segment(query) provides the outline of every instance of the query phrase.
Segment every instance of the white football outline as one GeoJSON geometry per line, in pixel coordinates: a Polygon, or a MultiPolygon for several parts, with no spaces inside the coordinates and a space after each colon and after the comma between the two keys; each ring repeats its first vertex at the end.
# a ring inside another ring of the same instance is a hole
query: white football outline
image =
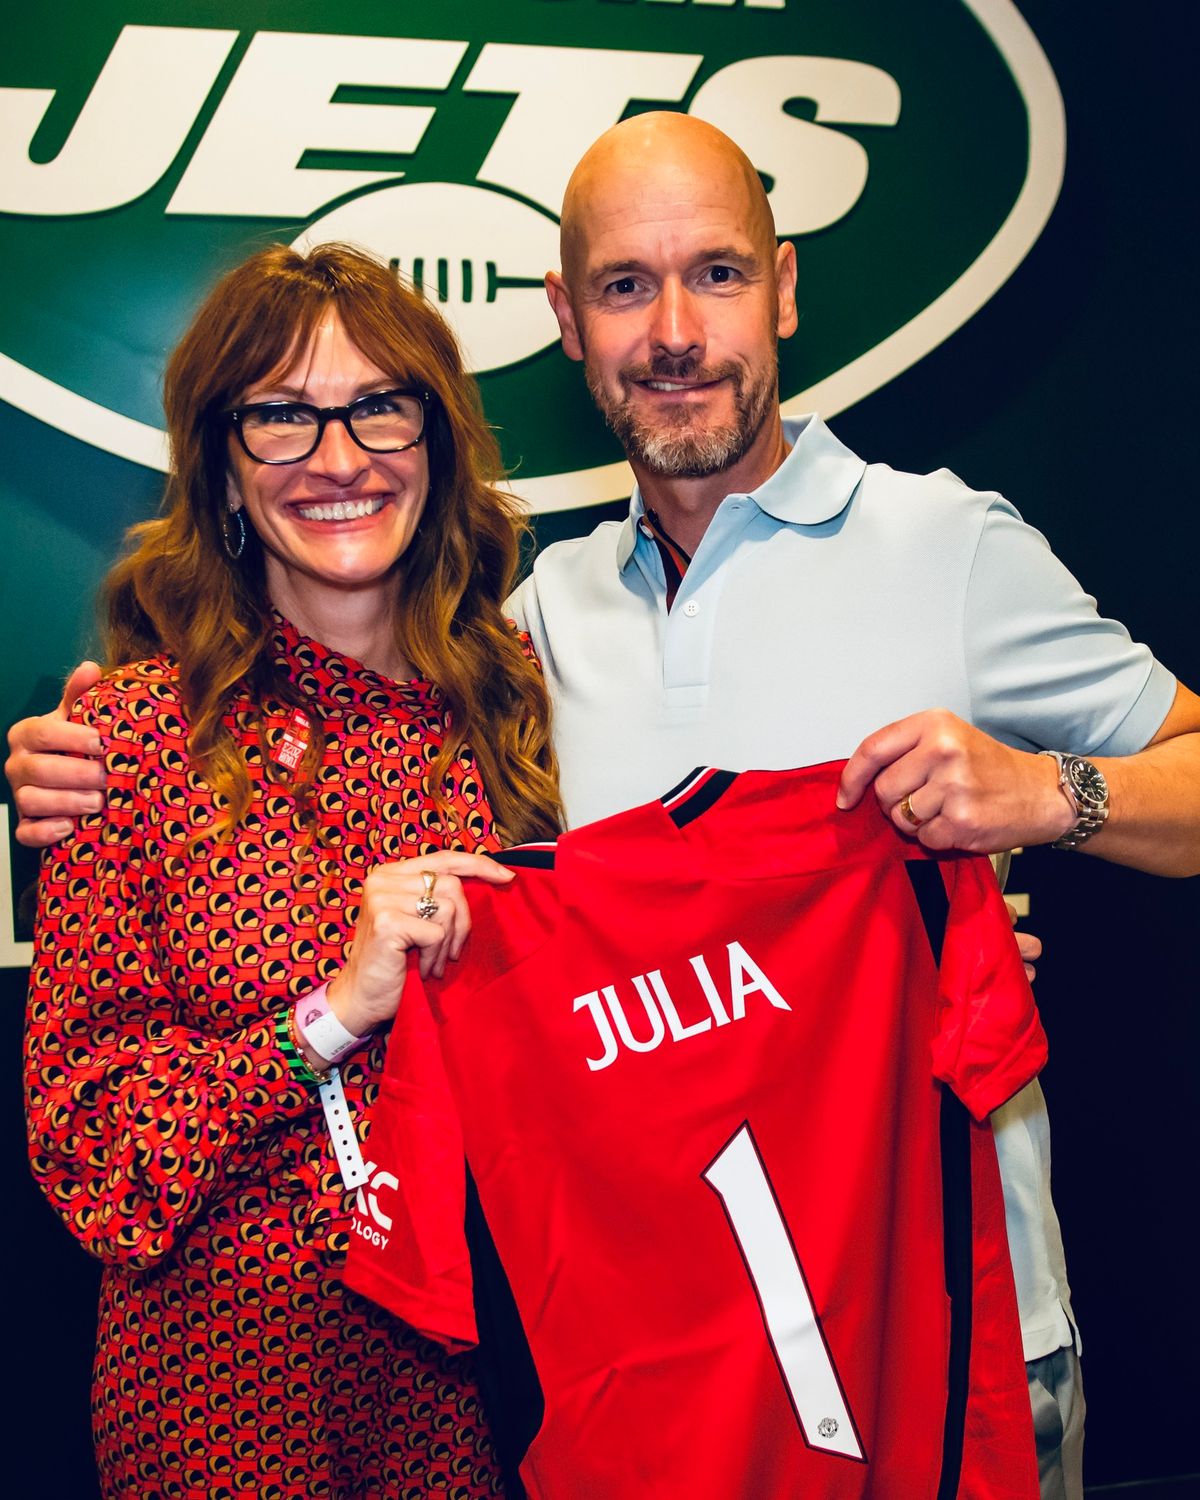
{"type": "MultiPolygon", "coordinates": [[[[956,281],[906,324],[832,374],[782,403],[786,416],[816,410],[830,418],[860,400],[919,361],[965,323],[1000,290],[1037,241],[1057,201],[1065,168],[1066,142],[1065,108],[1053,70],[1034,33],[1012,0],[962,0],[1000,52],[1026,105],[1029,130],[1029,152],[1025,178],[1012,208],[992,240],[956,281]]],[[[0,352],[0,399],[55,428],[113,455],[164,473],[169,468],[166,432],[86,399],[0,352]]],[[[508,487],[536,514],[573,509],[628,497],[634,484],[631,470],[624,460],[586,469],[518,480],[508,487]]]]}
{"type": "Polygon", "coordinates": [[[328,240],[352,244],[399,265],[400,274],[411,282],[417,258],[392,256],[395,249],[436,252],[419,257],[425,293],[455,332],[468,370],[475,376],[521,362],[558,342],[558,327],[538,271],[535,286],[494,288],[493,279],[506,280],[522,273],[512,262],[543,269],[558,260],[559,220],[542,208],[495,187],[480,183],[399,181],[362,192],[319,216],[291,244],[300,254],[328,240]],[[439,245],[462,246],[452,255],[436,256],[439,245]],[[488,248],[474,254],[464,253],[482,244],[488,248]]]}

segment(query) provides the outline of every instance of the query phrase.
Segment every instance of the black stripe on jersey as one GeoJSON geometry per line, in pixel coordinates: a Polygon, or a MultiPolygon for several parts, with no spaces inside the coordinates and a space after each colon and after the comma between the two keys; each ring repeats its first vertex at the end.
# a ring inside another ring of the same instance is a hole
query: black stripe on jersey
{"type": "Polygon", "coordinates": [[[936,966],[940,966],[945,931],[949,915],[949,902],[939,864],[931,860],[909,860],[905,865],[916,899],[936,966]]]}
{"type": "MultiPolygon", "coordinates": [[[[936,1500],[953,1500],[957,1494],[962,1464],[972,1326],[973,1253],[969,1118],[966,1107],[942,1084],[940,1120],[945,1276],[951,1311],[948,1369],[948,1392],[943,1441],[943,1460],[936,1500]]],[[[940,867],[935,861],[907,861],[906,866],[935,963],[939,965],[949,911],[949,903],[940,867]]]]}
{"type": "Polygon", "coordinates": [[[675,825],[681,829],[709,810],[733,784],[737,778],[736,773],[715,769],[698,768],[676,788],[661,799],[675,825]],[[676,798],[680,799],[676,805],[671,805],[676,798]],[[694,791],[687,790],[694,785],[694,791]]]}
{"type": "Polygon", "coordinates": [[[518,846],[500,851],[489,852],[488,857],[507,866],[530,868],[551,869],[555,867],[556,844],[551,843],[518,846]]]}
{"type": "Polygon", "coordinates": [[[692,771],[678,783],[662,795],[659,800],[665,805],[682,796],[696,782],[697,778],[701,777],[706,773],[707,767],[698,767],[692,771]]]}
{"type": "Polygon", "coordinates": [[[944,1244],[947,1290],[951,1303],[950,1342],[948,1364],[948,1393],[943,1446],[943,1466],[936,1500],[953,1500],[958,1492],[963,1453],[972,1329],[973,1253],[969,1115],[961,1101],[943,1083],[940,1120],[943,1196],[944,1244]]]}
{"type": "Polygon", "coordinates": [[[517,1306],[478,1197],[473,1177],[467,1168],[465,1228],[470,1255],[479,1346],[475,1358],[476,1375],[500,1467],[506,1500],[526,1500],[526,1492],[518,1469],[541,1426],[545,1407],[543,1392],[517,1306]]]}

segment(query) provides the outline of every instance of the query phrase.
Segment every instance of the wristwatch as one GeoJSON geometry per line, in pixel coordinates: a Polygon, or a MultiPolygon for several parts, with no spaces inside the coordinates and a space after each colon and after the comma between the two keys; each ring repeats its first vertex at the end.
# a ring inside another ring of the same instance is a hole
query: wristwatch
{"type": "Polygon", "coordinates": [[[1105,777],[1094,763],[1084,757],[1052,750],[1044,750],[1040,753],[1054,758],[1058,766],[1060,788],[1071,804],[1076,816],[1075,825],[1053,843],[1052,847],[1059,849],[1075,849],[1099,830],[1109,815],[1109,789],[1105,777]]]}

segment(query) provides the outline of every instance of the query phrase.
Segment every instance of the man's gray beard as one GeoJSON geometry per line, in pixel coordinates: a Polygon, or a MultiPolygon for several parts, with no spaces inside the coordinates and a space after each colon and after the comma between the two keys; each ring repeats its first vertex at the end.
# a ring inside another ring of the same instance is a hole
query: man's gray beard
{"type": "MultiPolygon", "coordinates": [[[[743,458],[755,441],[775,401],[776,382],[770,373],[746,394],[740,370],[727,372],[733,384],[735,422],[690,431],[693,412],[681,403],[679,423],[672,429],[669,411],[657,425],[638,419],[629,398],[613,402],[590,366],[585,364],[585,378],[594,401],[630,459],[659,478],[698,479],[725,472],[743,458]]],[[[660,379],[686,378],[683,374],[662,372],[660,379]]]]}

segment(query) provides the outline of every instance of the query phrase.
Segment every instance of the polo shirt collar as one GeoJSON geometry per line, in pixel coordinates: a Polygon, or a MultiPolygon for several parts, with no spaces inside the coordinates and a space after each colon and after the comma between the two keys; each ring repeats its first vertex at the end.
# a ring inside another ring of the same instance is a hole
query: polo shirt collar
{"type": "MultiPolygon", "coordinates": [[[[831,519],[845,509],[865,473],[866,463],[839,441],[817,415],[783,419],[784,432],[791,449],[781,466],[748,497],[765,513],[785,524],[816,525],[831,519]]],[[[645,505],[636,485],[632,494],[629,514],[623,525],[617,548],[617,567],[623,571],[634,555],[645,505]]]]}

